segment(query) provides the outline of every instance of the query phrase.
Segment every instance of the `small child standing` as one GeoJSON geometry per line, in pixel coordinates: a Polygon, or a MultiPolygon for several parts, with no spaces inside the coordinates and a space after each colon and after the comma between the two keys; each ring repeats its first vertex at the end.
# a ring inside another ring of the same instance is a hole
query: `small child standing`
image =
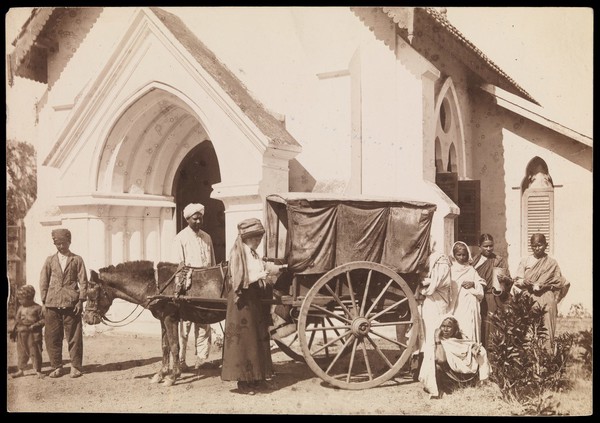
{"type": "Polygon", "coordinates": [[[30,357],[38,378],[42,379],[44,376],[41,371],[42,365],[42,339],[43,341],[42,329],[45,323],[43,309],[40,305],[34,302],[35,288],[30,285],[24,285],[17,290],[17,298],[20,304],[16,313],[15,324],[10,336],[12,341],[17,341],[18,371],[10,376],[14,378],[24,376],[24,372],[30,357]]]}

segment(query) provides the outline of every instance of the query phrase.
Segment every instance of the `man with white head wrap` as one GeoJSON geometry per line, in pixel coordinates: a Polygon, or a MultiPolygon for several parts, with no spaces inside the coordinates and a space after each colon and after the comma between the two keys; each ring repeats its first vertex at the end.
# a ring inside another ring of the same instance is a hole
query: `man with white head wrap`
{"type": "MultiPolygon", "coordinates": [[[[183,216],[189,225],[179,232],[175,237],[173,250],[174,254],[173,261],[179,263],[183,262],[186,266],[197,267],[205,267],[214,266],[216,263],[213,245],[211,237],[201,229],[204,213],[204,206],[199,203],[190,203],[183,209],[183,216]]],[[[195,368],[216,368],[215,364],[207,362],[211,345],[211,324],[194,323],[195,345],[195,351],[196,359],[195,368]]],[[[180,353],[180,362],[182,370],[186,370],[186,355],[187,343],[192,324],[192,322],[181,320],[179,329],[180,353]]]]}

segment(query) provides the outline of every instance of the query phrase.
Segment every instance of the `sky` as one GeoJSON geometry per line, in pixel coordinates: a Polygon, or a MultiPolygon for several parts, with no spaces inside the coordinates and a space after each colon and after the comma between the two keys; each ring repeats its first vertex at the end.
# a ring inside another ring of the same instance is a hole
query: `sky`
{"type": "MultiPolygon", "coordinates": [[[[544,116],[580,133],[591,137],[593,126],[593,8],[561,8],[467,7],[452,7],[447,9],[447,17],[463,34],[541,104],[544,116]]],[[[19,122],[23,122],[23,110],[28,114],[33,101],[43,94],[44,86],[18,77],[13,88],[7,86],[7,104],[9,111],[6,135],[26,139],[32,125],[22,124],[17,127],[12,126],[11,114],[20,115],[19,122]]],[[[11,50],[10,42],[15,38],[32,8],[16,8],[9,11],[6,16],[6,37],[7,51],[11,50]]]]}
{"type": "Polygon", "coordinates": [[[571,129],[591,137],[593,126],[593,8],[511,8],[507,7],[485,8],[464,7],[460,8],[448,8],[447,17],[463,34],[541,104],[545,116],[571,129]]]}

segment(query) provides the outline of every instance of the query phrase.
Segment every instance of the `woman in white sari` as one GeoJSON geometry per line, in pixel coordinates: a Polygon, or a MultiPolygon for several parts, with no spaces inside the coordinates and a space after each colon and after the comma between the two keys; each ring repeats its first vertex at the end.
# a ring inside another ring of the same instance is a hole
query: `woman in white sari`
{"type": "Polygon", "coordinates": [[[433,338],[434,332],[439,326],[443,316],[451,311],[451,288],[450,261],[444,254],[437,252],[432,252],[429,258],[429,272],[427,276],[421,283],[422,286],[421,293],[425,296],[421,308],[421,314],[423,321],[425,337],[424,336],[423,346],[433,346],[433,338]]]}
{"type": "Polygon", "coordinates": [[[432,252],[429,257],[428,273],[421,283],[420,293],[424,298],[420,308],[420,312],[422,319],[422,331],[419,340],[419,348],[413,355],[416,364],[411,363],[411,370],[413,373],[413,380],[421,379],[421,375],[422,363],[426,356],[433,354],[434,346],[434,332],[439,326],[443,317],[451,311],[451,282],[450,269],[451,263],[447,256],[439,252],[432,252]]]}
{"type": "Polygon", "coordinates": [[[474,385],[479,381],[487,380],[490,373],[490,368],[486,350],[478,343],[466,338],[460,329],[459,322],[452,316],[448,315],[443,319],[441,324],[434,334],[434,349],[426,351],[421,369],[420,379],[423,384],[424,390],[430,394],[432,399],[438,399],[445,393],[451,393],[457,388],[474,385]]]}
{"type": "Polygon", "coordinates": [[[472,260],[468,246],[463,242],[459,241],[454,243],[452,250],[452,259],[451,274],[452,282],[451,286],[453,310],[452,314],[457,320],[462,331],[468,339],[477,342],[481,342],[481,323],[480,302],[483,298],[486,281],[481,277],[470,263],[472,260]]]}

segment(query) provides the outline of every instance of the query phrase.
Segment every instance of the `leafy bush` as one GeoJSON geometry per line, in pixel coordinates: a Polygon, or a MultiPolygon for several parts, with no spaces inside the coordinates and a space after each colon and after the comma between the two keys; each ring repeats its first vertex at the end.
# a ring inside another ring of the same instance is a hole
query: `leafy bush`
{"type": "Polygon", "coordinates": [[[510,299],[505,308],[497,311],[491,318],[494,326],[489,347],[489,359],[493,370],[491,379],[499,385],[504,399],[508,401],[515,400],[525,406],[525,414],[555,414],[558,404],[553,401],[551,391],[557,391],[567,386],[566,367],[571,357],[570,352],[575,336],[567,332],[554,338],[554,342],[550,344],[548,331],[544,323],[545,308],[541,308],[527,293],[522,292],[515,295],[510,299]]]}
{"type": "Polygon", "coordinates": [[[579,348],[580,352],[578,357],[576,357],[581,363],[586,377],[591,377],[592,373],[593,363],[593,329],[587,330],[579,331],[575,339],[575,345],[579,348]]]}

